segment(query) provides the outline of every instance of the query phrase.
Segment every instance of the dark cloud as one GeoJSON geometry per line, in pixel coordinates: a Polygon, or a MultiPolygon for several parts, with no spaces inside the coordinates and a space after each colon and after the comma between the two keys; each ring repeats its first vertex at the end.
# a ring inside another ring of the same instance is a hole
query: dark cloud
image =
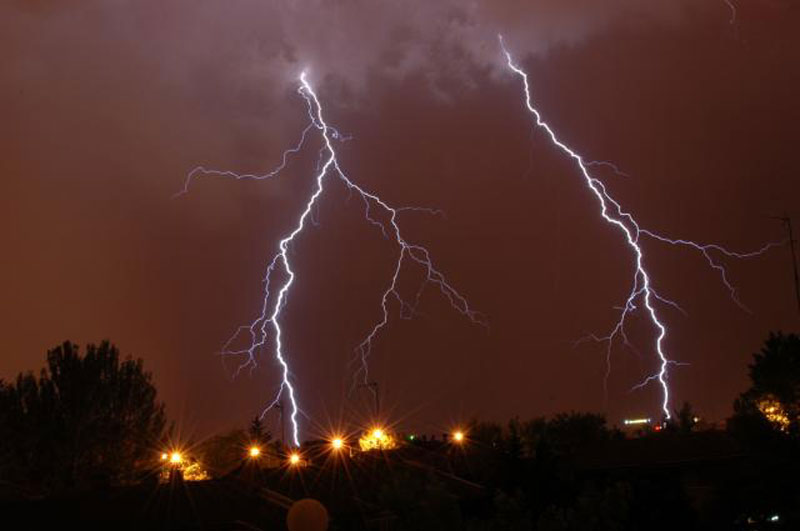
{"type": "Polygon", "coordinates": [[[318,79],[335,78],[351,88],[362,89],[371,71],[399,77],[420,71],[435,79],[439,73],[497,66],[497,36],[500,32],[521,53],[536,54],[562,44],[575,44],[615,24],[628,25],[677,20],[689,2],[618,0],[599,2],[584,0],[433,2],[418,0],[409,2],[308,0],[293,2],[267,2],[252,0],[230,3],[202,1],[140,2],[120,0],[100,2],[16,2],[4,7],[5,29],[13,35],[37,35],[37,39],[23,39],[25,46],[16,57],[26,64],[26,56],[57,61],[64,55],[74,54],[76,41],[106,45],[133,61],[143,61],[159,66],[161,81],[194,81],[194,75],[217,77],[239,85],[268,80],[263,91],[281,89],[293,83],[299,71],[308,67],[318,79]],[[202,72],[209,63],[214,65],[213,72],[202,72]],[[41,53],[49,48],[55,53],[46,57],[41,53]],[[58,47],[68,41],[70,46],[58,47]]]}

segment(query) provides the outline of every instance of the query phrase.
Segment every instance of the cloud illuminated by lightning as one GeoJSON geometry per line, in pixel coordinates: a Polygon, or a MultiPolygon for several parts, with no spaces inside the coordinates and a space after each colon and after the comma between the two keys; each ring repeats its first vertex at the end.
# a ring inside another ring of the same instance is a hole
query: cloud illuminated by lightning
{"type": "Polygon", "coordinates": [[[283,334],[280,322],[281,312],[288,302],[289,291],[296,277],[291,265],[289,254],[290,243],[305,229],[307,220],[312,222],[312,212],[323,193],[327,176],[334,175],[352,192],[356,193],[363,201],[365,219],[380,230],[381,234],[396,243],[398,252],[390,280],[380,299],[381,316],[356,349],[361,363],[358,373],[368,382],[367,359],[372,351],[373,341],[388,323],[390,315],[390,305],[393,300],[399,305],[401,316],[413,314],[425,285],[434,284],[455,310],[477,323],[484,323],[482,316],[471,308],[465,297],[458,292],[435,266],[427,249],[420,245],[407,241],[402,234],[398,218],[401,213],[411,211],[439,213],[432,209],[416,207],[393,207],[378,196],[364,189],[349,178],[340,166],[333,141],[343,139],[342,135],[325,121],[320,101],[303,71],[298,92],[306,102],[309,121],[296,145],[284,152],[280,164],[273,170],[263,175],[241,174],[230,171],[209,170],[202,167],[195,168],[187,177],[183,188],[177,195],[185,194],[193,180],[201,175],[260,180],[275,178],[287,165],[288,157],[302,150],[311,130],[318,130],[323,144],[315,178],[315,186],[293,230],[279,242],[278,250],[269,263],[264,280],[264,295],[260,313],[250,325],[240,327],[222,348],[222,355],[244,356],[236,372],[248,367],[255,368],[257,351],[267,347],[270,327],[275,356],[282,370],[281,385],[274,399],[263,411],[262,415],[279,402],[285,392],[288,396],[291,407],[292,440],[296,446],[300,445],[298,418],[299,408],[292,376],[286,356],[283,334]],[[413,305],[403,298],[398,288],[400,274],[406,264],[419,266],[423,270],[425,279],[421,284],[413,305]],[[286,279],[278,285],[277,295],[270,292],[274,275],[280,270],[286,279]],[[233,347],[243,333],[249,334],[248,347],[239,349],[233,347]]]}
{"type": "Polygon", "coordinates": [[[630,313],[637,309],[639,304],[643,305],[651,324],[657,332],[653,348],[657,355],[659,370],[646,378],[633,389],[639,389],[652,382],[658,382],[662,392],[661,407],[666,419],[670,418],[669,366],[682,364],[668,357],[664,345],[667,334],[667,328],[657,310],[657,303],[665,304],[683,311],[676,303],[659,295],[653,287],[651,276],[645,265],[645,256],[641,241],[643,236],[668,244],[686,246],[700,252],[712,268],[719,273],[721,280],[736,303],[744,308],[737,295],[736,290],[730,282],[725,268],[715,257],[715,253],[728,257],[748,258],[760,255],[769,249],[783,243],[770,243],[755,251],[746,253],[735,253],[715,244],[701,244],[688,240],[668,238],[641,227],[631,214],[623,210],[620,204],[610,195],[602,181],[592,175],[588,168],[598,163],[587,161],[570,147],[561,141],[533,104],[527,73],[518,66],[504,44],[503,39],[499,36],[500,44],[508,67],[521,78],[524,90],[524,103],[528,112],[533,115],[536,125],[546,132],[552,143],[575,162],[586,184],[598,201],[603,219],[621,231],[634,256],[635,270],[632,287],[622,308],[617,323],[606,337],[591,336],[597,340],[607,343],[606,359],[607,363],[606,382],[610,369],[611,346],[616,338],[620,337],[625,344],[629,344],[625,331],[625,322],[630,313]]]}

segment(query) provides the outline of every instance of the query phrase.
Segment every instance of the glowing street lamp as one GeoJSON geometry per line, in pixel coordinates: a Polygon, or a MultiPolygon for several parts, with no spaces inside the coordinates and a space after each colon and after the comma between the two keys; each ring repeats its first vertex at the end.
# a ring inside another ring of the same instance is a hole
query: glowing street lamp
{"type": "Polygon", "coordinates": [[[169,456],[167,453],[162,453],[161,456],[160,455],[162,461],[164,461],[168,460],[169,456]]]}
{"type": "Polygon", "coordinates": [[[252,458],[258,458],[261,452],[260,448],[259,447],[254,445],[250,447],[248,452],[251,459],[252,458]]]}
{"type": "Polygon", "coordinates": [[[361,451],[377,450],[375,449],[386,450],[394,449],[396,446],[396,442],[393,436],[387,429],[378,426],[373,428],[358,440],[361,451]]]}
{"type": "Polygon", "coordinates": [[[455,443],[460,444],[464,442],[465,440],[465,435],[463,431],[459,430],[456,430],[452,435],[452,439],[455,443]]]}
{"type": "Polygon", "coordinates": [[[290,453],[289,461],[290,465],[294,466],[299,464],[301,459],[299,454],[295,452],[291,454],[290,453]]]}
{"type": "Polygon", "coordinates": [[[344,441],[339,437],[334,437],[330,442],[331,448],[336,451],[342,449],[344,445],[344,441]]]}
{"type": "Polygon", "coordinates": [[[183,461],[183,457],[180,452],[175,451],[170,454],[170,455],[169,459],[172,464],[179,464],[183,461]]]}

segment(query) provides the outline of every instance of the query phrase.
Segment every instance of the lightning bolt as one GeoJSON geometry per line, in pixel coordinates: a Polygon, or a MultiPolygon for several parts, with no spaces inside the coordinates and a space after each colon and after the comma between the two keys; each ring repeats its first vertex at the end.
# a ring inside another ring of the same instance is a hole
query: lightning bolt
{"type": "Polygon", "coordinates": [[[667,328],[659,314],[656,305],[660,303],[683,311],[676,303],[659,295],[654,288],[651,275],[645,265],[645,255],[641,242],[643,236],[660,242],[678,246],[685,246],[700,252],[711,268],[717,272],[732,298],[740,307],[744,307],[738,298],[735,287],[730,283],[726,269],[716,256],[720,255],[732,258],[749,258],[761,255],[772,247],[779,246],[782,242],[770,243],[753,252],[735,253],[715,244],[700,244],[689,240],[671,239],[641,227],[634,217],[624,209],[609,193],[602,181],[592,175],[588,168],[599,163],[585,160],[580,154],[561,141],[549,124],[543,120],[541,113],[533,106],[528,74],[516,64],[511,54],[505,46],[502,36],[498,36],[500,45],[509,69],[519,76],[523,83],[525,108],[534,117],[536,126],[543,130],[555,146],[574,161],[587,186],[598,201],[602,218],[621,232],[634,257],[635,269],[632,287],[623,306],[616,324],[606,337],[590,336],[595,340],[607,343],[606,359],[607,365],[606,382],[610,371],[611,350],[614,340],[619,337],[626,345],[630,345],[625,330],[626,318],[642,304],[652,325],[657,332],[653,347],[657,355],[659,370],[633,388],[640,389],[653,382],[657,382],[662,392],[661,408],[666,419],[670,419],[669,367],[683,364],[668,357],[663,344],[667,335],[667,328]]]}
{"type": "Polygon", "coordinates": [[[176,195],[185,194],[194,180],[200,176],[224,177],[238,180],[247,179],[262,180],[276,178],[286,166],[290,156],[302,150],[310,133],[314,130],[318,132],[323,144],[318,162],[314,188],[303,209],[293,230],[280,240],[277,251],[268,265],[264,281],[264,295],[260,313],[250,325],[239,327],[222,348],[223,355],[244,357],[236,372],[248,367],[255,368],[257,352],[267,347],[271,327],[275,358],[281,367],[282,377],[280,386],[273,400],[262,412],[262,416],[287,393],[291,406],[292,439],[296,447],[300,445],[298,416],[299,412],[297,394],[286,355],[280,318],[296,276],[291,264],[289,253],[290,245],[313,218],[312,212],[323,194],[326,180],[333,175],[351,192],[362,199],[366,221],[377,228],[384,237],[393,241],[398,250],[392,274],[380,300],[381,315],[356,349],[361,366],[356,375],[363,374],[364,382],[368,381],[368,359],[377,336],[388,324],[393,300],[399,305],[401,317],[410,317],[415,311],[425,286],[434,284],[454,309],[474,322],[485,324],[483,317],[471,308],[466,298],[457,291],[434,264],[426,247],[405,240],[398,218],[403,212],[420,212],[440,214],[438,210],[419,207],[393,207],[375,194],[368,191],[350,179],[340,166],[334,144],[335,140],[347,140],[336,129],[325,121],[322,106],[304,71],[299,78],[300,84],[297,91],[306,103],[309,121],[297,143],[283,153],[280,164],[273,170],[263,175],[245,174],[197,167],[188,174],[183,187],[176,195]],[[420,285],[413,303],[404,300],[397,285],[405,264],[421,266],[426,278],[420,285]],[[250,335],[247,347],[239,349],[233,348],[243,333],[250,335]],[[283,272],[284,280],[277,283],[277,294],[271,293],[271,286],[278,271],[283,272]]]}
{"type": "Polygon", "coordinates": [[[729,21],[729,22],[732,26],[736,21],[737,15],[737,9],[735,5],[732,0],[724,0],[725,4],[727,5],[731,12],[731,17],[729,21]]]}

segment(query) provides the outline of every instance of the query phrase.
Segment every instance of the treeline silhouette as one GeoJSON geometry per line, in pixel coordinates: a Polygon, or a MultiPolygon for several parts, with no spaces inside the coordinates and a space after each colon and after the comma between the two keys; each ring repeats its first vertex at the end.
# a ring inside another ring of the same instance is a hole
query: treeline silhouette
{"type": "MultiPolygon", "coordinates": [[[[245,459],[246,446],[255,442],[279,455],[282,449],[256,418],[249,427],[218,435],[195,445],[213,480],[191,488],[212,500],[224,493],[236,492],[237,511],[263,510],[262,488],[270,488],[292,499],[311,496],[322,500],[332,514],[332,529],[452,530],[680,529],[800,529],[800,339],[796,334],[771,333],[749,366],[750,386],[734,400],[734,413],[725,426],[702,426],[691,406],[686,403],[656,430],[646,429],[634,435],[609,425],[602,415],[580,412],[502,423],[475,420],[467,426],[464,445],[445,439],[417,438],[390,452],[353,452],[339,458],[321,457],[309,468],[269,469],[245,459]]],[[[139,484],[153,469],[153,454],[164,446],[165,407],[157,401],[151,375],[143,370],[141,359],[120,361],[118,350],[108,342],[88,346],[82,356],[69,341],[47,353],[47,366],[40,375],[22,374],[12,383],[0,383],[0,476],[3,484],[36,496],[82,489],[91,497],[98,486],[139,484]]],[[[193,510],[221,510],[218,505],[192,503],[193,510]]],[[[256,527],[269,528],[278,525],[272,516],[256,527]]],[[[325,456],[324,447],[308,443],[307,456],[316,447],[325,456]]]]}
{"type": "Polygon", "coordinates": [[[156,400],[156,390],[150,373],[144,371],[142,360],[120,359],[119,350],[107,340],[97,345],[89,344],[81,356],[78,346],[68,341],[47,352],[46,366],[38,376],[32,373],[20,374],[13,383],[0,382],[0,474],[6,489],[12,487],[20,491],[39,495],[62,491],[138,481],[146,471],[165,427],[164,405],[156,400]]]}

